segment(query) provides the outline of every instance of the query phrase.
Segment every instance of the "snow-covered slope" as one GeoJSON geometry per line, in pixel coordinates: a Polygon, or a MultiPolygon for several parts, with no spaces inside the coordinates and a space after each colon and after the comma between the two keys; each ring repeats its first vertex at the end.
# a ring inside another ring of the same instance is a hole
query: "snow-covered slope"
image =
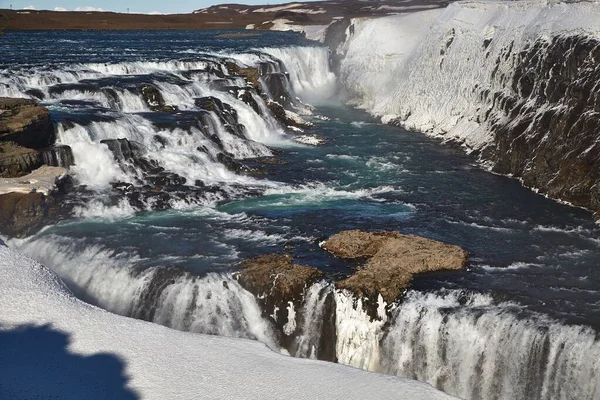
{"type": "Polygon", "coordinates": [[[342,68],[342,79],[350,91],[354,102],[386,120],[398,118],[409,128],[452,136],[463,140],[472,147],[480,147],[491,140],[484,127],[476,121],[476,116],[482,114],[480,94],[474,87],[504,90],[503,82],[493,81],[492,72],[499,67],[508,76],[513,66],[496,62],[497,58],[510,47],[515,53],[540,36],[554,36],[560,33],[585,33],[600,37],[600,3],[552,4],[536,1],[492,2],[466,1],[452,4],[443,10],[435,10],[368,20],[355,19],[342,68]]]}
{"type": "Polygon", "coordinates": [[[340,48],[345,55],[341,63],[340,78],[347,90],[350,102],[382,118],[383,122],[396,124],[462,143],[470,151],[480,153],[480,160],[494,171],[522,178],[525,184],[551,196],[598,211],[600,207],[600,187],[594,184],[600,175],[600,101],[597,83],[600,78],[600,4],[596,2],[563,3],[528,1],[465,1],[451,4],[444,10],[435,10],[368,20],[354,19],[346,32],[346,40],[340,48]]]}
{"type": "Polygon", "coordinates": [[[424,384],[399,378],[369,373],[336,364],[287,357],[268,350],[264,345],[253,341],[180,332],[154,324],[115,315],[82,302],[74,297],[53,273],[38,263],[5,247],[0,243],[0,398],[107,399],[338,399],[447,399],[452,398],[424,384]]]}

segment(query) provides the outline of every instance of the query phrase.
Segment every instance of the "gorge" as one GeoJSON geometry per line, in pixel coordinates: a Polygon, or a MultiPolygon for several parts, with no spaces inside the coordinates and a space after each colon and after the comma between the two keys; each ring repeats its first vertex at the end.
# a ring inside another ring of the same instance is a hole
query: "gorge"
{"type": "Polygon", "coordinates": [[[600,273],[600,231],[591,212],[600,212],[598,179],[599,161],[600,10],[596,3],[476,2],[457,2],[444,9],[335,22],[323,39],[330,49],[286,31],[225,40],[216,32],[6,32],[1,48],[0,97],[35,99],[50,110],[58,145],[71,148],[64,160],[75,185],[65,194],[51,226],[23,231],[3,231],[8,247],[30,256],[55,272],[78,298],[112,312],[184,331],[259,340],[276,351],[304,358],[316,358],[429,383],[444,392],[467,399],[596,399],[600,394],[600,273]],[[374,232],[397,231],[463,247],[470,255],[465,269],[415,275],[398,296],[343,290],[338,285],[365,263],[359,255],[353,262],[329,255],[326,240],[339,232],[356,229],[374,232]],[[294,296],[278,301],[254,293],[240,271],[240,262],[273,253],[289,258],[269,260],[315,268],[304,285],[293,285],[294,296]],[[525,188],[586,209],[566,206],[525,188]]]}

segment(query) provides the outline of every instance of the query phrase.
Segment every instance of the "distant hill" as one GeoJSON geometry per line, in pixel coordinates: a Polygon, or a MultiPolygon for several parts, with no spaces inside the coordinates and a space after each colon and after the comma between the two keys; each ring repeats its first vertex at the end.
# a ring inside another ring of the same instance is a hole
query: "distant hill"
{"type": "Polygon", "coordinates": [[[372,1],[348,0],[350,1],[326,1],[302,3],[297,2],[270,6],[252,6],[237,4],[224,4],[197,10],[188,14],[153,15],[104,12],[66,12],[27,10],[0,10],[0,29],[11,30],[90,30],[165,29],[197,29],[204,30],[227,29],[273,29],[284,30],[291,29],[288,25],[327,25],[335,19],[343,17],[359,17],[374,16],[422,10],[447,6],[449,0],[394,0],[372,1]]]}

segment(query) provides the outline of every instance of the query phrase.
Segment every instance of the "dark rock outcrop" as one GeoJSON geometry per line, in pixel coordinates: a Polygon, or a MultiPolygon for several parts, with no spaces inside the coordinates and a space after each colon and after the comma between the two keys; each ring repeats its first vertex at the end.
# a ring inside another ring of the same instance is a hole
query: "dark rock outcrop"
{"type": "Polygon", "coordinates": [[[68,168],[74,164],[74,159],[70,146],[55,146],[43,149],[31,149],[20,146],[13,142],[0,142],[0,177],[17,177],[25,175],[38,168],[44,165],[68,168]]]}
{"type": "Polygon", "coordinates": [[[309,286],[322,278],[324,274],[316,268],[294,264],[291,255],[277,255],[271,254],[243,261],[241,271],[237,274],[237,279],[244,288],[255,295],[264,315],[272,319],[281,334],[281,340],[285,347],[290,347],[293,341],[290,337],[293,332],[286,331],[285,325],[288,320],[288,309],[292,304],[296,311],[300,309],[306,291],[309,286]]]}
{"type": "Polygon", "coordinates": [[[271,73],[264,76],[263,80],[272,100],[280,104],[285,108],[292,107],[294,103],[293,92],[289,82],[289,78],[286,73],[278,72],[276,73],[271,73]]]}
{"type": "Polygon", "coordinates": [[[598,83],[600,79],[600,40],[587,36],[557,36],[551,39],[540,38],[520,53],[507,49],[505,58],[496,60],[498,64],[507,62],[514,66],[514,74],[511,79],[495,71],[493,79],[508,86],[505,92],[482,91],[481,98],[490,107],[482,119],[490,125],[495,138],[493,143],[482,151],[481,159],[493,162],[493,171],[522,178],[524,185],[535,188],[551,197],[564,200],[600,213],[600,128],[600,95],[598,83]]]}
{"type": "Polygon", "coordinates": [[[262,86],[260,82],[260,73],[258,68],[250,67],[242,67],[234,62],[227,62],[226,67],[230,75],[234,75],[243,76],[247,81],[255,90],[260,91],[262,90],[262,86]]]}
{"type": "Polygon", "coordinates": [[[314,127],[314,124],[304,120],[296,114],[291,112],[287,110],[280,104],[274,101],[268,101],[267,106],[274,116],[278,120],[285,126],[292,127],[296,127],[302,129],[310,129],[314,127]]]}
{"type": "Polygon", "coordinates": [[[55,140],[55,134],[53,126],[48,110],[45,107],[39,106],[34,100],[6,98],[0,98],[0,141],[12,141],[23,147],[34,149],[39,149],[47,147],[53,144],[55,140]]]}
{"type": "Polygon", "coordinates": [[[406,235],[395,232],[378,232],[372,233],[355,230],[339,232],[327,240],[322,247],[337,257],[349,259],[367,260],[366,264],[350,277],[336,283],[337,288],[349,290],[360,298],[369,298],[371,307],[380,294],[388,304],[395,302],[409,285],[415,275],[421,273],[446,270],[458,270],[466,267],[468,253],[458,246],[445,244],[434,240],[412,235],[406,235]]]}
{"type": "Polygon", "coordinates": [[[140,91],[143,99],[147,106],[153,111],[168,112],[172,112],[177,110],[176,106],[167,105],[160,91],[156,86],[150,84],[146,84],[141,87],[140,91]]]}
{"type": "Polygon", "coordinates": [[[228,132],[245,140],[245,127],[238,123],[238,116],[236,110],[228,104],[213,96],[207,96],[195,100],[195,104],[201,109],[212,113],[217,116],[228,132]]]}

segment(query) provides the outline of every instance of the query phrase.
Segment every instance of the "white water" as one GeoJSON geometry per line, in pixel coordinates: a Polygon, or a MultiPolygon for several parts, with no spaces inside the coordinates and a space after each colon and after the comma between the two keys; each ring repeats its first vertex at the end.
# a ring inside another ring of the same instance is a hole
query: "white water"
{"type": "Polygon", "coordinates": [[[282,61],[290,75],[293,88],[297,95],[305,102],[317,104],[333,96],[336,88],[336,77],[329,67],[329,53],[327,49],[323,47],[291,47],[289,48],[263,48],[259,50],[266,53],[282,61]]]}
{"type": "Polygon", "coordinates": [[[45,265],[50,265],[75,293],[85,300],[117,314],[145,319],[180,330],[225,336],[249,338],[259,340],[274,349],[278,349],[269,322],[263,319],[258,305],[253,295],[242,288],[230,274],[210,274],[201,278],[169,268],[167,260],[164,267],[153,267],[146,269],[136,269],[133,265],[143,265],[145,260],[132,253],[118,253],[96,245],[85,246],[70,238],[51,235],[38,239],[10,240],[11,247],[27,254],[35,254],[35,258],[45,265]]]}
{"type": "MultiPolygon", "coordinates": [[[[112,182],[144,182],[143,172],[129,164],[122,170],[107,147],[99,141],[110,139],[126,139],[142,144],[147,157],[165,170],[186,178],[186,185],[193,185],[197,180],[209,185],[219,185],[225,192],[238,193],[233,187],[276,187],[280,184],[237,174],[229,170],[216,159],[222,151],[237,159],[250,158],[273,155],[267,146],[286,147],[295,146],[275,119],[260,96],[252,94],[260,110],[260,114],[229,92],[213,89],[214,77],[211,73],[198,71],[214,68],[227,75],[223,54],[205,55],[198,61],[137,61],[133,62],[73,64],[52,68],[39,67],[0,71],[0,95],[32,97],[27,91],[35,90],[44,95],[46,103],[58,110],[72,112],[69,101],[85,102],[85,112],[95,115],[91,122],[76,120],[67,123],[57,122],[58,143],[71,146],[76,164],[71,172],[77,181],[91,189],[100,191],[109,189],[112,182]],[[150,111],[139,92],[141,83],[151,82],[160,92],[166,104],[187,111],[198,111],[193,99],[208,96],[215,97],[235,110],[243,135],[234,135],[213,111],[203,122],[209,125],[202,128],[198,126],[161,128],[146,114],[150,111]],[[219,146],[211,136],[218,138],[219,146]],[[97,109],[89,110],[90,105],[97,109]]],[[[335,78],[328,68],[327,52],[324,48],[304,47],[273,50],[290,65],[289,69],[295,71],[291,78],[294,88],[301,92],[322,87],[325,83],[333,84],[335,78]]],[[[271,54],[251,52],[229,55],[252,66],[267,60],[272,65],[275,73],[284,68],[271,54]]],[[[242,77],[226,76],[226,84],[241,87],[247,85],[242,77]]],[[[173,198],[171,206],[177,207],[173,198]]]]}
{"type": "MultiPolygon", "coordinates": [[[[401,376],[426,382],[451,394],[467,399],[596,399],[600,393],[600,344],[593,329],[579,326],[568,326],[522,309],[517,304],[496,302],[488,295],[463,293],[459,291],[428,293],[409,291],[403,301],[386,314],[386,304],[379,297],[377,318],[373,319],[363,310],[361,301],[345,291],[334,290],[330,283],[323,281],[308,287],[302,307],[294,308],[293,304],[282,304],[288,311],[283,333],[293,336],[292,355],[308,358],[316,358],[322,345],[323,325],[331,320],[331,312],[335,312],[334,324],[335,338],[335,355],[339,363],[371,371],[401,376]],[[334,310],[326,310],[327,297],[333,294],[334,310]]],[[[46,235],[23,240],[11,239],[9,245],[49,266],[82,298],[115,313],[145,319],[180,330],[256,339],[275,349],[281,349],[268,318],[264,318],[254,296],[242,288],[230,274],[209,274],[202,278],[167,267],[173,262],[165,258],[163,267],[143,268],[146,260],[130,252],[117,253],[97,245],[84,246],[78,240],[54,235],[46,235]]]]}
{"type": "Polygon", "coordinates": [[[519,306],[507,303],[495,304],[491,297],[486,295],[462,295],[458,291],[445,294],[410,292],[405,300],[394,314],[394,321],[381,345],[383,350],[382,365],[385,372],[427,382],[451,394],[468,399],[596,399],[600,394],[600,345],[593,330],[578,326],[566,326],[539,316],[517,317],[519,306]]]}
{"type": "Polygon", "coordinates": [[[225,55],[252,67],[262,62],[269,62],[274,72],[288,72],[294,93],[299,96],[302,101],[317,104],[324,102],[334,94],[336,86],[336,77],[329,67],[329,50],[324,47],[312,47],[297,46],[293,47],[271,48],[260,48],[257,53],[227,54],[225,55]],[[281,61],[286,69],[282,70],[274,61],[281,61]]]}

